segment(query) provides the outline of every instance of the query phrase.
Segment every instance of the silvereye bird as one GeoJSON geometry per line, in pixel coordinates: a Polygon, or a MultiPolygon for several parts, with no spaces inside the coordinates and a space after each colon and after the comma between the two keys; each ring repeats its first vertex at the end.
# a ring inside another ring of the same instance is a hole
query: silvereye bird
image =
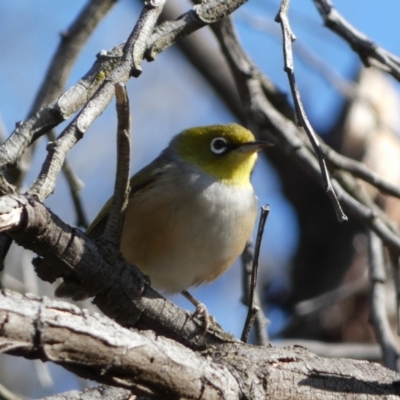
{"type": "MultiPolygon", "coordinates": [[[[152,162],[137,173],[130,180],[131,188],[129,201],[126,211],[120,249],[126,261],[137,266],[149,278],[153,287],[166,293],[179,293],[193,286],[213,281],[230,267],[243,250],[253,231],[257,213],[257,199],[249,178],[257,159],[257,151],[272,145],[267,142],[256,140],[250,131],[236,124],[190,128],[173,137],[167,148],[152,162]]],[[[98,237],[104,231],[111,205],[111,198],[87,230],[89,237],[98,237]]],[[[73,297],[76,301],[85,297],[76,284],[65,283],[60,285],[56,292],[58,297],[73,297]]]]}

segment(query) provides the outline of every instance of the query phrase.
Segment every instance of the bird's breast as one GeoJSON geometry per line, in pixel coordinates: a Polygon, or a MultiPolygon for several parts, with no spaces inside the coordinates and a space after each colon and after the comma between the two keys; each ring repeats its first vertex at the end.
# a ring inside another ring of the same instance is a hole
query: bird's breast
{"type": "Polygon", "coordinates": [[[170,293],[179,292],[192,286],[214,280],[230,266],[242,251],[253,230],[257,211],[256,200],[252,186],[238,187],[226,185],[216,181],[193,175],[187,182],[172,181],[165,178],[160,182],[139,192],[132,197],[127,207],[121,245],[121,250],[127,261],[139,267],[143,273],[149,276],[153,286],[157,289],[170,293]]]}

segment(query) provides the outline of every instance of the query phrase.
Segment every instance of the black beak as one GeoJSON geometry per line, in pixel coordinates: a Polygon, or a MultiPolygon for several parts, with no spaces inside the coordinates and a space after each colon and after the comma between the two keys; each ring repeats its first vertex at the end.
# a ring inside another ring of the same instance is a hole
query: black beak
{"type": "Polygon", "coordinates": [[[245,153],[249,152],[250,153],[258,152],[262,149],[274,146],[274,144],[266,141],[262,141],[258,140],[256,141],[247,142],[245,143],[240,145],[237,149],[237,151],[245,153]]]}

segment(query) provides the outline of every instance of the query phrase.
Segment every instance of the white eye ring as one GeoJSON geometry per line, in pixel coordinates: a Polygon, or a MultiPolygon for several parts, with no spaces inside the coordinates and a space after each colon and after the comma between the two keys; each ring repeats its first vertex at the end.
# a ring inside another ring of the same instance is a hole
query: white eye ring
{"type": "Polygon", "coordinates": [[[225,138],[221,137],[217,137],[212,140],[210,144],[211,151],[216,154],[220,154],[224,153],[227,149],[227,141],[225,138]]]}

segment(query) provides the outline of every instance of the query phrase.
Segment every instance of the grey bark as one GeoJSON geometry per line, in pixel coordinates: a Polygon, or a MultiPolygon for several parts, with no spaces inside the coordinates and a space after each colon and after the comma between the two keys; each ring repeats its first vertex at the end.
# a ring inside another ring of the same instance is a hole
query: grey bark
{"type": "Polygon", "coordinates": [[[95,379],[100,382],[132,390],[135,394],[167,399],[183,398],[188,399],[296,399],[378,399],[384,394],[386,399],[397,399],[400,394],[400,375],[372,362],[346,359],[329,360],[316,356],[300,346],[277,348],[271,346],[258,347],[239,343],[226,343],[211,347],[202,352],[192,350],[176,342],[149,331],[128,330],[108,318],[82,310],[71,304],[28,295],[24,296],[3,290],[0,294],[0,350],[6,353],[56,363],[85,378],[95,379]]]}

